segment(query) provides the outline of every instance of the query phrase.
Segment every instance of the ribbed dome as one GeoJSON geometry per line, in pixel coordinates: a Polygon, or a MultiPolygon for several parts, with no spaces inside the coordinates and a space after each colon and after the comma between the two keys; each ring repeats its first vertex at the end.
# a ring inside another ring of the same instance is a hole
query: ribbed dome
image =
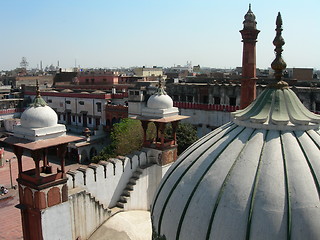
{"type": "Polygon", "coordinates": [[[58,121],[57,115],[56,113],[51,107],[47,106],[42,106],[34,107],[36,106],[31,106],[24,111],[21,116],[21,126],[27,128],[38,128],[49,127],[57,125],[58,121]]]}
{"type": "Polygon", "coordinates": [[[319,127],[320,117],[308,111],[281,78],[285,64],[281,57],[283,41],[281,42],[282,20],[279,12],[277,19],[277,34],[274,41],[276,56],[276,60],[272,66],[275,71],[276,84],[270,84],[266,90],[250,105],[246,109],[235,112],[233,121],[213,131],[188,148],[169,169],[163,178],[155,195],[151,209],[154,239],[181,239],[186,240],[219,239],[305,239],[312,240],[320,239],[320,200],[320,132],[319,127]]]}
{"type": "Polygon", "coordinates": [[[320,171],[320,133],[319,128],[305,131],[281,131],[265,129],[259,129],[241,126],[231,122],[219,128],[202,138],[183,153],[165,175],[155,196],[152,208],[152,217],[155,236],[165,236],[167,240],[172,239],[276,239],[306,239],[320,239],[320,230],[319,226],[320,218],[319,187],[320,171]]]}
{"type": "Polygon", "coordinates": [[[304,106],[293,91],[286,87],[284,88],[268,88],[250,105],[245,109],[231,113],[234,118],[234,122],[239,125],[272,130],[305,130],[315,128],[320,121],[320,116],[312,113],[304,106]]]}
{"type": "Polygon", "coordinates": [[[182,154],[165,175],[155,196],[152,208],[152,217],[155,236],[163,236],[168,239],[288,239],[320,239],[320,204],[319,200],[320,190],[319,180],[320,176],[320,132],[319,128],[320,116],[312,113],[305,108],[292,90],[285,86],[281,88],[272,87],[268,88],[250,105],[245,109],[233,113],[234,120],[207,135],[194,144],[182,154]]]}
{"type": "Polygon", "coordinates": [[[166,95],[151,95],[147,102],[147,106],[148,108],[157,109],[165,109],[172,108],[173,106],[173,101],[170,96],[166,95]]]}

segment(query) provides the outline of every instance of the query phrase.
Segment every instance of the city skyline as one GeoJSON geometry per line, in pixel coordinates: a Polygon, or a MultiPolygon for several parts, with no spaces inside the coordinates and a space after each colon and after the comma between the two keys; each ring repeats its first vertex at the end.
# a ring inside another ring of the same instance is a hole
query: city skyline
{"type": "MultiPolygon", "coordinates": [[[[242,44],[240,31],[243,25],[244,16],[248,9],[249,2],[243,1],[216,2],[207,0],[148,1],[144,0],[131,1],[127,0],[119,1],[73,1],[46,1],[32,0],[23,2],[17,0],[1,2],[2,14],[0,18],[3,28],[0,49],[2,56],[0,63],[0,70],[9,70],[18,67],[22,57],[26,57],[30,68],[37,68],[42,60],[43,67],[58,64],[63,68],[79,67],[114,68],[140,66],[162,66],[185,65],[187,61],[191,61],[193,65],[199,65],[203,67],[230,68],[241,66],[242,62],[242,44]]],[[[296,1],[276,1],[260,2],[251,0],[252,10],[256,16],[257,28],[261,31],[258,37],[257,48],[257,68],[269,68],[274,56],[272,42],[275,34],[274,27],[275,21],[278,11],[282,13],[284,31],[283,36],[286,42],[284,48],[283,57],[289,67],[307,67],[320,69],[320,63],[317,58],[317,52],[320,48],[320,30],[317,25],[320,21],[320,17],[317,8],[320,4],[316,0],[296,1]]]]}

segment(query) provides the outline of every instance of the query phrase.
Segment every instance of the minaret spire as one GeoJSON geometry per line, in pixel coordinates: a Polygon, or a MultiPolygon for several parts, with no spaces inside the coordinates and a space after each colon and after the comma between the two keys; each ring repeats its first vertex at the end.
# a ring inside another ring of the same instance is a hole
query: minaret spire
{"type": "Polygon", "coordinates": [[[242,36],[243,48],[242,71],[241,87],[241,91],[240,108],[242,109],[248,106],[256,97],[256,48],[257,37],[260,31],[256,27],[257,21],[256,23],[256,18],[251,9],[251,4],[249,4],[249,8],[247,12],[244,17],[243,28],[240,32],[242,36]]]}

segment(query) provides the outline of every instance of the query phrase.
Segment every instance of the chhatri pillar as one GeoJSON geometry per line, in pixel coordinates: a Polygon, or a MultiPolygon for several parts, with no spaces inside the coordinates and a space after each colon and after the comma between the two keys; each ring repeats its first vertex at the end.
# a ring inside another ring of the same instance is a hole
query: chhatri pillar
{"type": "Polygon", "coordinates": [[[15,126],[13,136],[0,139],[0,141],[5,143],[11,146],[18,162],[18,180],[19,196],[20,202],[17,206],[21,211],[23,235],[25,240],[38,240],[43,239],[44,228],[42,216],[43,211],[48,208],[67,201],[68,197],[67,178],[65,170],[65,158],[68,143],[82,139],[78,137],[66,135],[66,129],[64,125],[58,123],[57,114],[46,103],[41,97],[37,84],[37,94],[33,103],[21,114],[21,125],[15,126]],[[58,168],[53,170],[48,158],[48,148],[52,149],[55,148],[59,159],[58,168]],[[26,154],[32,158],[35,166],[31,169],[24,169],[23,162],[23,158],[26,154]]]}
{"type": "Polygon", "coordinates": [[[190,117],[186,116],[179,115],[179,111],[177,107],[173,107],[173,101],[170,96],[167,95],[162,86],[161,80],[159,80],[159,86],[156,92],[149,98],[147,102],[147,106],[142,109],[142,114],[133,118],[141,121],[143,132],[143,147],[161,151],[161,155],[156,161],[157,164],[162,166],[173,162],[177,159],[178,154],[177,149],[177,144],[176,133],[179,121],[190,117]],[[154,123],[156,127],[156,137],[150,140],[147,139],[147,132],[149,123],[154,123]],[[165,133],[166,126],[171,124],[172,128],[172,132],[171,136],[166,136],[165,133]]]}
{"type": "Polygon", "coordinates": [[[255,16],[251,10],[251,3],[249,9],[244,18],[245,18],[243,23],[244,27],[240,32],[242,36],[243,48],[242,71],[241,87],[241,91],[240,108],[242,109],[248,106],[251,102],[255,100],[256,96],[256,47],[257,37],[260,31],[256,27],[257,22],[255,20],[255,16]]]}

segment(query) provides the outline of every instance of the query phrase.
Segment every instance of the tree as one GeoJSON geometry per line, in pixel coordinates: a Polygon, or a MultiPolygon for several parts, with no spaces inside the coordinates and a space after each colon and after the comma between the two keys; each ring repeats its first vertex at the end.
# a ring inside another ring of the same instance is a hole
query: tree
{"type": "MultiPolygon", "coordinates": [[[[111,144],[105,147],[97,156],[93,157],[92,161],[97,162],[120,155],[124,156],[134,151],[141,149],[143,142],[143,133],[140,121],[127,118],[126,119],[122,119],[120,123],[114,124],[110,135],[111,140],[111,144]]],[[[182,153],[184,150],[198,139],[196,130],[193,125],[185,123],[179,123],[177,130],[178,154],[182,153]]],[[[156,128],[153,123],[149,123],[147,133],[147,140],[155,138],[156,134],[156,128]]],[[[172,127],[168,124],[166,128],[166,134],[168,137],[172,136],[172,127]]]]}
{"type": "MultiPolygon", "coordinates": [[[[98,162],[101,160],[106,160],[113,157],[120,155],[124,156],[136,150],[141,149],[143,142],[143,134],[141,124],[141,122],[133,119],[125,118],[118,123],[114,124],[110,135],[111,140],[111,144],[107,146],[96,156],[91,160],[94,162],[98,162]]],[[[149,139],[155,136],[156,132],[154,124],[150,124],[147,133],[147,138],[149,139]]]]}
{"type": "MultiPolygon", "coordinates": [[[[176,134],[177,136],[178,149],[178,153],[179,155],[185,150],[192,144],[196,141],[198,140],[197,131],[195,127],[192,124],[188,123],[182,123],[180,122],[178,126],[176,134]]],[[[166,129],[166,135],[171,136],[172,134],[172,129],[171,125],[168,125],[166,129]]]]}

